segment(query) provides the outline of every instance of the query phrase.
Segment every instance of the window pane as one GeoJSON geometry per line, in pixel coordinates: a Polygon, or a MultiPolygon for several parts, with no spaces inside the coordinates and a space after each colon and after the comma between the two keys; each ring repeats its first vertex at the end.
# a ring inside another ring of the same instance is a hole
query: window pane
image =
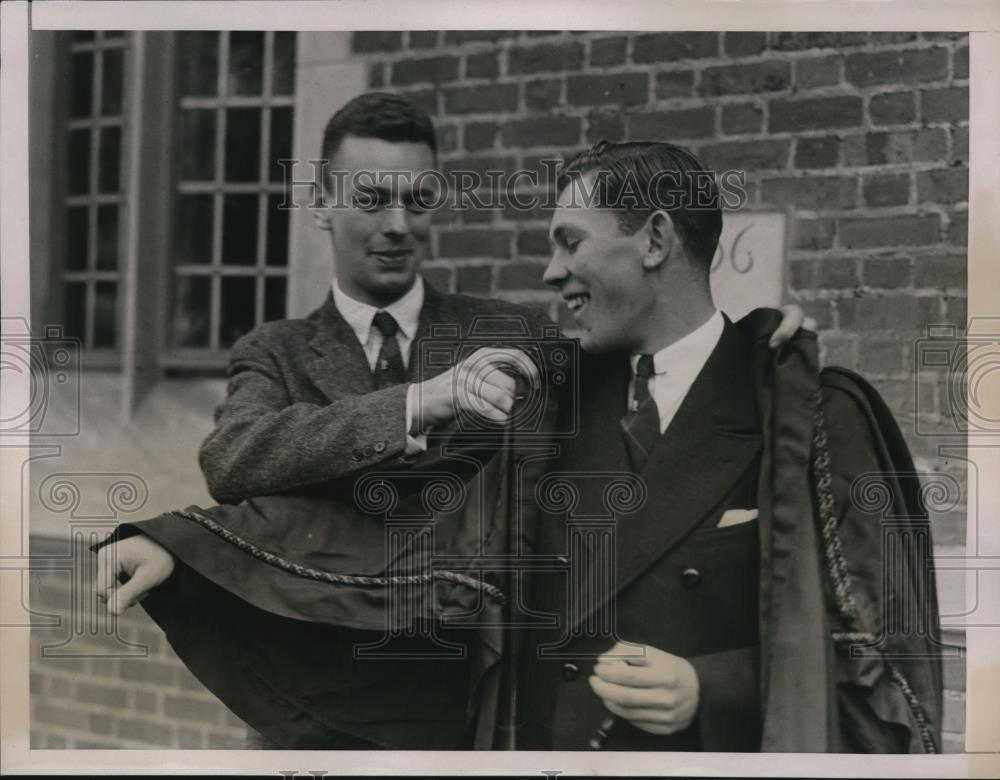
{"type": "Polygon", "coordinates": [[[228,95],[260,95],[262,91],[263,73],[263,51],[264,33],[260,32],[230,32],[228,95]]]}
{"type": "Polygon", "coordinates": [[[94,31],[90,30],[86,30],[82,31],[75,31],[71,34],[74,41],[90,41],[94,39],[94,31]]]}
{"type": "Polygon", "coordinates": [[[105,116],[116,116],[122,113],[124,51],[121,47],[107,50],[103,54],[103,65],[101,103],[101,114],[105,116]]]}
{"type": "Polygon", "coordinates": [[[288,237],[289,209],[279,209],[278,206],[283,202],[284,197],[280,195],[271,195],[268,199],[267,232],[265,262],[269,265],[287,265],[288,253],[288,237]]]}
{"type": "Polygon", "coordinates": [[[87,51],[75,52],[72,57],[72,68],[70,106],[70,118],[89,117],[92,112],[93,82],[93,65],[94,57],[93,52],[87,51]]]}
{"type": "Polygon", "coordinates": [[[219,41],[219,33],[211,31],[187,31],[178,33],[177,50],[183,54],[178,57],[179,68],[178,72],[179,96],[214,96],[217,92],[219,41]]]}
{"type": "Polygon", "coordinates": [[[221,315],[219,339],[220,347],[229,348],[241,336],[250,330],[254,324],[256,277],[223,277],[221,293],[221,315]]]}
{"type": "Polygon", "coordinates": [[[211,276],[181,276],[176,278],[176,292],[173,319],[173,345],[180,347],[209,347],[211,299],[211,276]]]}
{"type": "Polygon", "coordinates": [[[239,108],[227,110],[225,157],[225,180],[230,181],[259,181],[261,108],[239,108]]]}
{"type": "Polygon", "coordinates": [[[70,195],[87,193],[89,189],[90,143],[90,131],[86,129],[70,130],[69,153],[69,158],[68,162],[69,172],[68,190],[70,195]]]}
{"type": "Polygon", "coordinates": [[[64,319],[63,323],[64,335],[68,338],[75,338],[85,342],[86,324],[86,282],[70,282],[65,285],[64,319]]]}
{"type": "Polygon", "coordinates": [[[294,74],[296,43],[296,32],[278,31],[274,33],[272,84],[272,95],[292,95],[294,90],[294,74]]]}
{"type": "Polygon", "coordinates": [[[181,111],[179,134],[180,171],[181,179],[191,181],[210,181],[215,179],[215,151],[216,111],[209,109],[195,109],[181,111]]]}
{"type": "Polygon", "coordinates": [[[97,206],[97,244],[96,267],[100,270],[112,270],[117,268],[118,252],[118,225],[119,207],[113,203],[97,206]]]}
{"type": "Polygon", "coordinates": [[[179,264],[211,264],[213,213],[213,195],[183,195],[179,197],[175,250],[175,262],[179,264]]]}
{"type": "Polygon", "coordinates": [[[99,191],[106,193],[119,191],[121,131],[119,127],[106,127],[101,129],[100,134],[99,171],[99,191]]]}
{"type": "Polygon", "coordinates": [[[283,168],[278,164],[278,160],[291,158],[292,144],[292,108],[272,108],[271,114],[270,163],[270,181],[282,181],[284,174],[283,168]]]}
{"type": "Polygon", "coordinates": [[[284,319],[286,307],[286,295],[287,283],[285,278],[281,277],[271,277],[265,279],[265,289],[264,320],[284,319]]]}
{"type": "Polygon", "coordinates": [[[114,347],[116,340],[117,306],[116,283],[109,281],[97,281],[95,287],[94,347],[114,347]]]}
{"type": "Polygon", "coordinates": [[[255,265],[256,259],[258,220],[257,216],[258,196],[254,194],[224,195],[224,205],[222,247],[222,260],[223,264],[246,265],[255,265]]]}
{"type": "Polygon", "coordinates": [[[67,209],[67,220],[65,265],[66,269],[72,271],[85,269],[87,265],[88,241],[89,230],[88,225],[88,209],[84,206],[79,207],[71,207],[67,209]]]}

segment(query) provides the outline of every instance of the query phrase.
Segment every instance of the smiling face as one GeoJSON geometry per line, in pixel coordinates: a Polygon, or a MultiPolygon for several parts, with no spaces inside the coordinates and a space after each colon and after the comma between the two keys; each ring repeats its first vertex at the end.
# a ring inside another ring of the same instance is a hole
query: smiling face
{"type": "Polygon", "coordinates": [[[549,231],[553,255],[544,275],[545,282],[557,288],[569,307],[580,331],[581,347],[590,352],[637,351],[647,340],[647,332],[656,320],[657,289],[644,265],[650,246],[648,231],[642,227],[630,236],[622,233],[615,211],[587,204],[586,192],[592,191],[591,174],[585,174],[583,183],[576,177],[560,194],[549,231]]]}
{"type": "Polygon", "coordinates": [[[434,170],[435,161],[432,149],[423,143],[385,141],[374,138],[346,136],[333,156],[330,167],[340,189],[329,205],[313,213],[319,227],[331,232],[337,280],[342,290],[356,300],[381,308],[400,298],[413,286],[420,264],[428,252],[431,213],[419,204],[434,201],[430,194],[415,191],[412,184],[434,179],[419,173],[434,170]]]}

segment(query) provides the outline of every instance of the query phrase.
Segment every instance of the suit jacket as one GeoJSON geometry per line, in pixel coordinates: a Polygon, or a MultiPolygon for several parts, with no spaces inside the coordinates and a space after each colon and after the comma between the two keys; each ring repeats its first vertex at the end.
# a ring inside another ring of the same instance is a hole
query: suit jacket
{"type": "Polygon", "coordinates": [[[647,734],[622,720],[603,743],[606,749],[667,750],[756,750],[760,739],[757,605],[759,562],[757,521],[716,528],[726,509],[755,509],[761,438],[757,419],[750,349],[746,338],[727,320],[719,342],[639,475],[631,476],[620,421],[626,408],[630,369],[627,355],[589,356],[578,437],[564,443],[558,463],[538,486],[541,497],[562,482],[562,494],[549,501],[538,529],[537,554],[549,557],[552,571],[536,575],[527,612],[555,616],[554,628],[526,631],[519,680],[519,746],[528,749],[583,750],[608,713],[586,682],[597,655],[609,649],[617,639],[651,645],[689,659],[700,676],[700,708],[694,724],[683,732],[667,737],[647,734]]]}

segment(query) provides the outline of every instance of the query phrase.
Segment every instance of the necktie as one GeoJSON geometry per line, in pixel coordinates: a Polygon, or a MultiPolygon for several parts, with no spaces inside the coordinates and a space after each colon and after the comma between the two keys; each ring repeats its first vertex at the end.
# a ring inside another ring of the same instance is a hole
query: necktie
{"type": "Polygon", "coordinates": [[[376,390],[402,383],[407,379],[397,338],[398,324],[389,312],[379,311],[374,315],[373,324],[383,336],[383,340],[373,373],[376,390]]]}
{"type": "Polygon", "coordinates": [[[653,355],[641,355],[636,368],[633,399],[629,410],[621,421],[626,444],[633,471],[637,473],[642,471],[648,457],[661,433],[658,409],[649,389],[649,378],[654,374],[653,355]]]}

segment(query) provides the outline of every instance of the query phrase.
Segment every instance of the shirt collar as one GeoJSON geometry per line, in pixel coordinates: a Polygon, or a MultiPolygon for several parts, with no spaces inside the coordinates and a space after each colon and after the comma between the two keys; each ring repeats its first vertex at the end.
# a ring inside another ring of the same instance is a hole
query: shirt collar
{"type": "MultiPolygon", "coordinates": [[[[703,324],[685,336],[654,354],[654,375],[664,374],[669,370],[674,373],[686,373],[691,370],[700,371],[710,354],[717,344],[724,328],[724,318],[716,309],[712,316],[703,324]]],[[[639,355],[631,355],[631,365],[634,374],[639,359],[639,355]]]]}
{"type": "Polygon", "coordinates": [[[351,297],[341,289],[335,278],[332,284],[332,290],[335,306],[355,333],[360,343],[366,344],[370,337],[373,319],[378,311],[383,310],[391,314],[396,321],[403,336],[412,340],[417,330],[420,312],[424,299],[424,285],[422,277],[418,275],[413,285],[407,293],[384,309],[380,309],[359,301],[351,297]]]}

